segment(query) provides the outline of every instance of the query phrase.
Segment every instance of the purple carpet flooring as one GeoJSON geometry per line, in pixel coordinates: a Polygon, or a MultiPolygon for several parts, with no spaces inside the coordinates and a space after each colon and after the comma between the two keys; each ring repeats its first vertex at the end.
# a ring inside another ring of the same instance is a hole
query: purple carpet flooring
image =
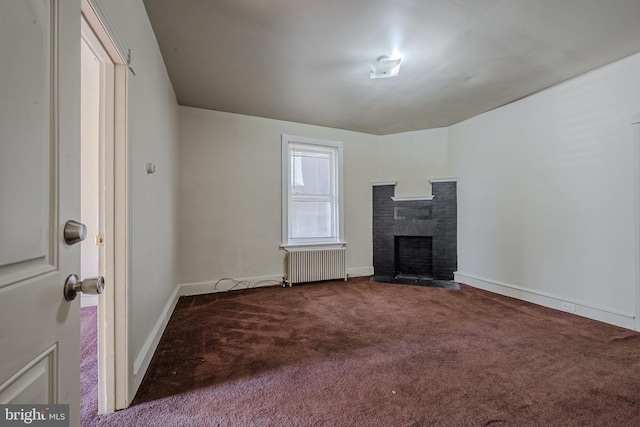
{"type": "Polygon", "coordinates": [[[181,298],[171,318],[131,408],[106,415],[82,418],[86,426],[113,426],[640,426],[640,335],[635,332],[464,286],[457,290],[375,283],[364,278],[289,287],[273,287],[181,298]]]}
{"type": "Polygon", "coordinates": [[[92,306],[81,308],[81,415],[81,422],[83,426],[95,425],[95,421],[98,408],[97,383],[98,379],[97,358],[97,307],[92,306]]]}

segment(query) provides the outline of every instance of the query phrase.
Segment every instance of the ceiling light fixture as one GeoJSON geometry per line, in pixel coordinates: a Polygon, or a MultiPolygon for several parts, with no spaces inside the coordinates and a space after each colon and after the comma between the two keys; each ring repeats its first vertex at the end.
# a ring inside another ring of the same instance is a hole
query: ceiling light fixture
{"type": "Polygon", "coordinates": [[[387,56],[380,56],[375,63],[371,63],[371,67],[370,78],[373,79],[383,78],[394,77],[399,75],[400,63],[402,58],[391,59],[387,56]]]}

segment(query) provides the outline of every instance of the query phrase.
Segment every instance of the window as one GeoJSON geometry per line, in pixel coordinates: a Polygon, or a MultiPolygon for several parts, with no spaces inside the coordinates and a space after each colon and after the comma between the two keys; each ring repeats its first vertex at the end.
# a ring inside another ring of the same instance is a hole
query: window
{"type": "Polygon", "coordinates": [[[342,243],[342,141],[330,141],[284,135],[282,139],[283,193],[283,246],[342,243]]]}

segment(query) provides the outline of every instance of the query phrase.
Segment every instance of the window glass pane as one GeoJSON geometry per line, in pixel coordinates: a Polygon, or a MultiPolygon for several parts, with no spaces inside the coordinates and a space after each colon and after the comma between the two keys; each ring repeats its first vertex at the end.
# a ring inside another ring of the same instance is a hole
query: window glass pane
{"type": "Polygon", "coordinates": [[[291,165],[291,171],[290,175],[291,179],[290,188],[293,189],[300,187],[304,187],[304,180],[302,170],[302,157],[292,152],[291,165]]]}
{"type": "Polygon", "coordinates": [[[291,238],[333,237],[333,220],[331,212],[331,203],[327,201],[293,201],[291,205],[291,214],[290,218],[292,222],[291,238]]]}
{"type": "Polygon", "coordinates": [[[292,171],[291,175],[292,185],[291,191],[294,193],[307,194],[330,194],[331,190],[331,168],[332,156],[328,153],[318,153],[296,150],[292,152],[292,157],[291,161],[292,171]]]}

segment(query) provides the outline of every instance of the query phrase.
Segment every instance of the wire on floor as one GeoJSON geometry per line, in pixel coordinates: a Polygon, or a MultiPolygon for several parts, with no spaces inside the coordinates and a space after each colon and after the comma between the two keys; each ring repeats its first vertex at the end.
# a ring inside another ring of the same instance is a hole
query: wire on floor
{"type": "Polygon", "coordinates": [[[231,282],[234,284],[228,289],[223,290],[226,292],[238,289],[247,289],[254,288],[260,286],[273,286],[282,284],[282,282],[275,280],[262,280],[257,282],[252,286],[250,280],[238,280],[231,278],[223,278],[218,280],[214,286],[214,291],[220,291],[218,288],[219,284],[227,282],[231,282]]]}

